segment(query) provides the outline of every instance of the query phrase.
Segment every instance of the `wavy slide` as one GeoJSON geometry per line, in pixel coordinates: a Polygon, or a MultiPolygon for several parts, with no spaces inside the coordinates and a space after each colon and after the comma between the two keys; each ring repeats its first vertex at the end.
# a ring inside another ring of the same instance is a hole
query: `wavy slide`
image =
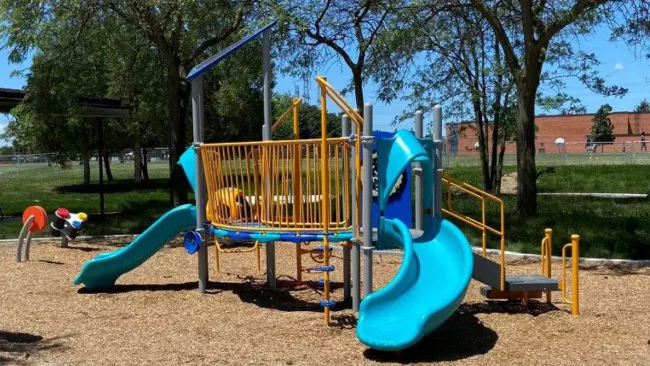
{"type": "Polygon", "coordinates": [[[425,223],[426,230],[422,236],[413,240],[407,227],[399,220],[383,219],[379,234],[379,241],[392,241],[404,249],[404,259],[396,276],[388,285],[364,298],[361,303],[357,328],[357,337],[362,343],[371,348],[382,350],[401,350],[413,345],[438,327],[453,314],[464,298],[472,275],[473,259],[469,243],[460,230],[449,221],[441,219],[431,219],[425,223]]]}
{"type": "Polygon", "coordinates": [[[84,284],[87,289],[96,289],[112,287],[119,276],[136,268],[146,261],[176,236],[184,231],[194,229],[196,225],[196,209],[191,203],[174,208],[166,213],[127,246],[114,251],[100,254],[85,263],[79,274],[73,281],[75,285],[84,284]]]}
{"type": "MultiPolygon", "coordinates": [[[[381,350],[392,351],[404,349],[413,345],[442,324],[453,314],[464,298],[472,276],[473,266],[473,257],[470,245],[463,233],[449,221],[425,214],[423,235],[414,239],[406,225],[397,219],[380,218],[377,248],[402,248],[404,255],[399,271],[389,284],[364,298],[361,302],[356,332],[359,340],[368,347],[381,350]]],[[[384,209],[391,189],[408,164],[416,161],[422,164],[423,187],[433,187],[432,141],[418,140],[409,131],[399,131],[393,139],[378,140],[378,171],[383,172],[378,177],[380,211],[384,209]]],[[[433,189],[425,189],[424,202],[425,212],[433,212],[433,189]]]]}

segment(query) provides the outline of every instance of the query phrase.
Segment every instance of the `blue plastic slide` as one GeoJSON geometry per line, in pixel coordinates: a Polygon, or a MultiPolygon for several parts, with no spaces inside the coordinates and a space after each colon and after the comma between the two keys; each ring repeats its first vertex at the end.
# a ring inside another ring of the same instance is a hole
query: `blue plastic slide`
{"type": "Polygon", "coordinates": [[[459,229],[449,221],[432,215],[433,209],[433,141],[429,139],[418,140],[410,131],[398,131],[392,139],[377,139],[378,200],[380,211],[386,211],[390,192],[401,174],[413,163],[421,163],[424,192],[423,207],[425,214],[423,236],[413,239],[405,224],[397,219],[379,218],[377,249],[402,248],[404,253],[402,264],[396,276],[388,285],[364,298],[361,303],[357,328],[357,338],[368,347],[383,350],[400,350],[411,346],[438,327],[453,314],[462,301],[471,279],[473,268],[473,257],[469,242],[459,229]]]}
{"type": "Polygon", "coordinates": [[[118,277],[138,267],[152,256],[167,243],[183,231],[194,229],[196,225],[196,209],[191,203],[174,208],[166,213],[127,246],[114,251],[100,254],[85,263],[77,277],[73,280],[76,285],[83,283],[87,289],[94,289],[107,288],[113,286],[118,277]]]}
{"type": "Polygon", "coordinates": [[[404,248],[403,262],[396,276],[388,285],[364,298],[361,303],[357,329],[357,337],[362,343],[371,348],[383,350],[401,350],[413,345],[423,337],[434,330],[450,317],[460,304],[465,295],[472,275],[473,261],[472,253],[467,239],[457,227],[447,220],[430,218],[425,224],[425,234],[413,241],[407,227],[399,220],[382,219],[378,240],[386,242],[391,241],[404,248]]]}

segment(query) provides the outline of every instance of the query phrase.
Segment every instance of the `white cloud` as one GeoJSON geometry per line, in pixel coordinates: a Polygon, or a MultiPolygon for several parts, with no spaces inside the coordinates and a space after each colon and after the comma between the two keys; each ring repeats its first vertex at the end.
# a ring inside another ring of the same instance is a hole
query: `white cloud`
{"type": "Polygon", "coordinates": [[[615,64],[614,69],[616,71],[620,71],[624,69],[624,64],[620,62],[615,64]]]}

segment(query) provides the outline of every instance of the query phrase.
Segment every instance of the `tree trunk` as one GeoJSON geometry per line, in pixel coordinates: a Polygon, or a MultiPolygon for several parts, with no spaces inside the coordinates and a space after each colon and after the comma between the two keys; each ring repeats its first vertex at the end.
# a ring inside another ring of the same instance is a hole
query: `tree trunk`
{"type": "Polygon", "coordinates": [[[361,116],[363,116],[364,108],[363,82],[363,78],[362,73],[360,69],[352,69],[354,88],[356,106],[361,116]]]}
{"type": "Polygon", "coordinates": [[[536,198],[536,182],[535,147],[535,125],[534,123],[536,87],[524,84],[519,89],[517,95],[517,186],[517,210],[521,216],[526,216],[535,215],[537,211],[536,198]]]}
{"type": "Polygon", "coordinates": [[[178,159],[185,149],[185,143],[186,127],[185,123],[186,113],[186,97],[182,94],[187,93],[182,84],[181,71],[181,67],[175,58],[174,60],[167,60],[167,66],[168,110],[168,118],[170,125],[170,155],[169,159],[170,169],[170,200],[173,206],[183,204],[188,202],[188,194],[187,183],[182,169],[177,163],[178,159]]]}
{"type": "Polygon", "coordinates": [[[134,148],[133,153],[134,151],[134,180],[136,184],[138,184],[142,182],[142,165],[141,144],[140,142],[136,142],[134,148]]]}
{"type": "Polygon", "coordinates": [[[90,169],[90,154],[88,153],[83,156],[83,184],[87,186],[88,185],[90,185],[90,174],[91,176],[90,169]]]}
{"type": "Polygon", "coordinates": [[[492,191],[492,185],[491,178],[489,172],[489,157],[487,149],[485,129],[485,124],[488,122],[484,120],[484,115],[481,109],[480,101],[474,101],[474,109],[477,127],[479,147],[479,152],[480,156],[482,177],[483,189],[488,192],[492,191]]]}
{"type": "Polygon", "coordinates": [[[504,155],[506,150],[506,146],[504,142],[503,144],[501,144],[497,162],[496,166],[496,170],[494,178],[494,193],[496,194],[500,194],[501,185],[502,177],[503,163],[504,155]]]}
{"type": "Polygon", "coordinates": [[[106,173],[107,181],[111,182],[115,180],[114,179],[111,169],[110,161],[110,157],[105,148],[103,154],[103,156],[105,173],[106,173]]]}
{"type": "Polygon", "coordinates": [[[141,168],[142,175],[143,181],[145,183],[149,181],[148,168],[148,164],[147,151],[145,147],[143,150],[142,148],[141,168]]]}

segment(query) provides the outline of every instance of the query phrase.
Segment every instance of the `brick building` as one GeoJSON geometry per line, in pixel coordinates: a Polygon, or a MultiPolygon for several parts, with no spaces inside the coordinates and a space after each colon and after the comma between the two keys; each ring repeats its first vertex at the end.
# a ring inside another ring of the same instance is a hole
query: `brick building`
{"type": "MultiPolygon", "coordinates": [[[[567,153],[584,153],[586,137],[590,134],[593,114],[582,114],[578,115],[536,115],[535,122],[538,128],[536,138],[536,153],[558,153],[559,150],[555,143],[556,138],[564,138],[567,153]]],[[[640,135],[642,131],[650,135],[650,112],[612,112],[609,117],[614,127],[613,133],[616,137],[614,144],[603,146],[604,152],[623,152],[623,148],[639,150],[640,146],[640,135]]],[[[456,135],[458,155],[464,155],[477,154],[475,146],[478,140],[478,135],[475,124],[470,121],[446,125],[447,153],[453,153],[454,137],[454,129],[456,135]]],[[[516,146],[514,142],[508,142],[506,152],[508,154],[516,154],[516,146]]]]}

